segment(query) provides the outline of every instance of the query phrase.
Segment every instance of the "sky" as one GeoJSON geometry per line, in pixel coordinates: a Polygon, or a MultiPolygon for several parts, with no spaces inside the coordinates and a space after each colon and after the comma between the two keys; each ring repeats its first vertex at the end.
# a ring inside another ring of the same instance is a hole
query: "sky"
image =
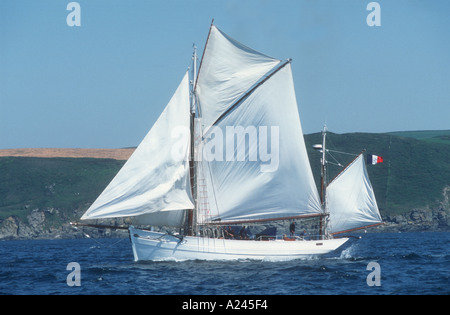
{"type": "Polygon", "coordinates": [[[202,54],[212,18],[217,27],[240,42],[267,55],[282,60],[292,58],[293,75],[302,128],[305,134],[319,132],[326,122],[329,130],[336,133],[450,129],[450,0],[412,0],[378,1],[380,26],[368,26],[367,19],[374,9],[367,9],[370,0],[132,0],[79,0],[81,26],[68,26],[66,17],[72,12],[67,10],[68,0],[0,0],[0,149],[21,148],[117,148],[137,146],[152,126],[170,99],[190,64],[194,42],[202,54]]]}

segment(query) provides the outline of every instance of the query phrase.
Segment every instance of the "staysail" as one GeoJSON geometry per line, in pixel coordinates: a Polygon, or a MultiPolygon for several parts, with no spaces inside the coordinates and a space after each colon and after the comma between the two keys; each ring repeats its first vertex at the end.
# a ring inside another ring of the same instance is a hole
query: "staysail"
{"type": "Polygon", "coordinates": [[[330,221],[330,234],[336,234],[379,224],[382,220],[379,211],[371,183],[369,179],[362,154],[361,154],[327,186],[327,208],[329,209],[330,221]]]}
{"type": "Polygon", "coordinates": [[[178,225],[182,218],[185,209],[193,209],[194,207],[189,178],[190,124],[189,77],[187,72],[172,98],[161,115],[130,158],[102,193],[86,212],[81,219],[94,219],[118,217],[143,216],[142,218],[153,219],[173,225],[178,225]],[[169,214],[163,214],[168,211],[177,211],[169,214]]]}
{"type": "Polygon", "coordinates": [[[198,223],[225,222],[242,222],[312,215],[320,215],[322,211],[317,190],[310,166],[298,113],[290,61],[281,62],[254,51],[227,36],[213,25],[211,31],[199,74],[197,93],[204,129],[202,146],[204,178],[207,188],[209,209],[207,216],[198,215],[198,223]]]}

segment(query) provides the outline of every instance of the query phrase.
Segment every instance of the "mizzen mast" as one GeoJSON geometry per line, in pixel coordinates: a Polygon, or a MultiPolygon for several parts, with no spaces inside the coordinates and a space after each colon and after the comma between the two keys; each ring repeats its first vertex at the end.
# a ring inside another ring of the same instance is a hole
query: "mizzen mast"
{"type": "Polygon", "coordinates": [[[321,203],[324,210],[326,209],[326,157],[326,136],[327,128],[325,124],[322,133],[322,148],[321,169],[321,203]]]}
{"type": "Polygon", "coordinates": [[[327,231],[326,225],[328,214],[326,202],[326,187],[327,185],[326,180],[327,176],[326,145],[326,139],[327,127],[325,124],[322,133],[322,144],[317,144],[312,147],[317,150],[321,150],[322,155],[321,160],[321,181],[320,198],[322,209],[322,214],[320,219],[319,232],[320,237],[326,235],[326,229],[327,231]]]}

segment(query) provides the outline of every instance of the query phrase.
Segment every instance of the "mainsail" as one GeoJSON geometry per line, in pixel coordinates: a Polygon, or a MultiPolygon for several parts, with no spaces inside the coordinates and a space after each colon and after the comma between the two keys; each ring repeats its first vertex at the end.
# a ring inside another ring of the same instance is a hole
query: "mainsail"
{"type": "Polygon", "coordinates": [[[327,187],[327,206],[330,216],[330,223],[329,227],[331,234],[336,234],[379,224],[382,221],[377,204],[372,186],[369,180],[362,153],[357,158],[342,171],[327,187]]]}
{"type": "Polygon", "coordinates": [[[171,225],[178,225],[183,212],[165,214],[161,212],[189,209],[194,208],[189,179],[189,168],[188,161],[190,145],[190,122],[189,77],[187,72],[181,83],[165,109],[149,132],[126,163],[102,193],[86,212],[81,219],[94,219],[120,217],[139,216],[143,215],[148,217],[151,213],[158,222],[165,222],[171,225]]]}
{"type": "Polygon", "coordinates": [[[266,219],[273,219],[318,214],[322,212],[318,194],[310,166],[298,113],[290,64],[287,64],[245,98],[207,133],[203,147],[205,163],[210,163],[207,169],[211,171],[212,185],[208,191],[215,193],[209,196],[211,208],[209,221],[248,221],[266,219]],[[216,142],[221,135],[225,138],[219,145],[224,157],[218,161],[217,150],[212,153],[208,141],[216,142]],[[215,154],[215,158],[208,159],[208,154],[215,154]],[[243,150],[245,155],[239,156],[243,150]],[[266,156],[270,152],[270,160],[266,156]]]}

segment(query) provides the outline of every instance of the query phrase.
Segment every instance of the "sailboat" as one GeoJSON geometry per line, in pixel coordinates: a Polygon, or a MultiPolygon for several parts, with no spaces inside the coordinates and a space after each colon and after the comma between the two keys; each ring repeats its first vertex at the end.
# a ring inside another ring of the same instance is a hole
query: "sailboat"
{"type": "MultiPolygon", "coordinates": [[[[298,112],[291,67],[291,59],[282,61],[268,56],[244,45],[229,36],[212,23],[199,65],[195,45],[192,60],[192,67],[187,70],[173,96],[156,122],[128,160],[102,193],[80,219],[128,218],[133,222],[128,228],[135,261],[160,260],[233,260],[237,259],[284,260],[303,258],[325,254],[340,248],[349,237],[335,237],[339,232],[376,224],[381,221],[377,204],[362,158],[358,158],[324,189],[324,180],[319,194],[310,165],[298,112]],[[284,237],[273,235],[241,236],[233,234],[232,227],[247,231],[249,225],[266,224],[276,221],[291,221],[315,218],[321,223],[316,237],[284,237]],[[159,231],[143,227],[165,226],[178,232],[159,231]],[[348,188],[353,191],[348,199],[348,188]]],[[[322,178],[325,178],[326,160],[322,158],[322,178]]],[[[325,158],[325,131],[321,150],[325,158]]]]}

